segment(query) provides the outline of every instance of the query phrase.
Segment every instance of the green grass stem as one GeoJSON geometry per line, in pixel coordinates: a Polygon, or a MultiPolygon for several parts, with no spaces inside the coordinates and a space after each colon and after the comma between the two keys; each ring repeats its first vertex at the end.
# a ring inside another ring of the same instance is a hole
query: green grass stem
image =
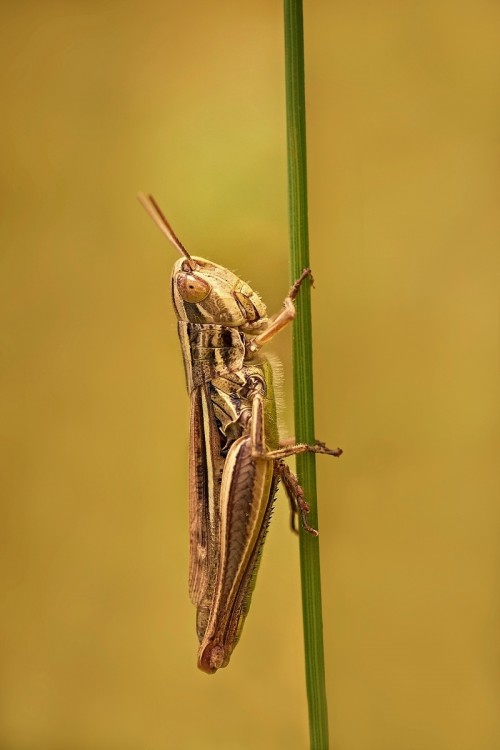
{"type": "MultiPolygon", "coordinates": [[[[304,67],[303,17],[302,0],[284,0],[286,103],[289,198],[290,261],[292,283],[299,277],[304,268],[309,267],[306,145],[304,67]]],[[[329,746],[323,639],[319,539],[300,530],[300,555],[305,655],[305,664],[310,736],[311,750],[326,750],[329,746]]],[[[314,443],[315,438],[312,357],[311,291],[309,284],[303,283],[297,301],[297,313],[293,328],[293,372],[295,415],[295,434],[298,442],[314,443]]],[[[318,529],[315,454],[297,455],[297,475],[310,507],[309,524],[318,529]]]]}

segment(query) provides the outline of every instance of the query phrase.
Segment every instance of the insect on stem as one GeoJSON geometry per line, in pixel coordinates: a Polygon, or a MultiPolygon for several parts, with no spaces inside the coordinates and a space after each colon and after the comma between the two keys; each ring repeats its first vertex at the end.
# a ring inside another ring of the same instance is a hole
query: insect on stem
{"type": "Polygon", "coordinates": [[[304,269],[285,299],[283,307],[276,315],[268,317],[266,307],[258,294],[230,270],[204,258],[191,258],[153,198],[139,194],[140,202],[163,233],[184,257],[175,262],[172,274],[171,287],[191,406],[189,452],[189,517],[190,551],[189,590],[191,599],[197,610],[196,625],[199,642],[198,667],[210,675],[228,664],[241,632],[249,607],[278,484],[281,480],[290,500],[293,519],[300,518],[305,531],[316,537],[318,532],[307,523],[308,504],[302,489],[283,459],[305,451],[340,456],[341,450],[331,451],[324,443],[285,445],[280,441],[271,362],[259,350],[295,318],[295,299],[304,280],[312,280],[310,269],[304,269]]]}

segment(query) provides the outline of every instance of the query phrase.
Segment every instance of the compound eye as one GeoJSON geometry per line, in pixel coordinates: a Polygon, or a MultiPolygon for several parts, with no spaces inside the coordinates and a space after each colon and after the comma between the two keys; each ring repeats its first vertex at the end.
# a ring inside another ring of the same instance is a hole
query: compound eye
{"type": "Polygon", "coordinates": [[[209,284],[204,280],[190,273],[178,273],[176,281],[178,290],[181,297],[184,301],[191,303],[198,303],[204,300],[209,295],[211,288],[209,284]]]}

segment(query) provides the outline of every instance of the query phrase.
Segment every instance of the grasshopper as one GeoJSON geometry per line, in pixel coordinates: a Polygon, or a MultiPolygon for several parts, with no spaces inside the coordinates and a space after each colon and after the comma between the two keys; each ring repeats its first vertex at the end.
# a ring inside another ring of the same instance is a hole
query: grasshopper
{"type": "Polygon", "coordinates": [[[278,484],[281,479],[290,500],[292,529],[296,531],[299,513],[305,531],[316,536],[317,532],[307,522],[308,505],[297,479],[283,460],[297,453],[311,452],[339,456],[342,449],[332,450],[319,441],[313,445],[280,443],[271,363],[261,352],[261,347],[292,321],[295,315],[294,301],[303,282],[312,279],[310,269],[305,269],[285,298],[283,308],[271,318],[267,316],[266,307],[257,293],[228,269],[201,257],[189,255],[153,198],[139,194],[139,200],[160,229],[182,256],[174,264],[171,280],[171,295],[176,316],[190,402],[189,473],[189,523],[190,545],[189,583],[190,598],[197,609],[196,625],[199,642],[198,667],[209,675],[227,665],[238,641],[249,608],[278,484]]]}

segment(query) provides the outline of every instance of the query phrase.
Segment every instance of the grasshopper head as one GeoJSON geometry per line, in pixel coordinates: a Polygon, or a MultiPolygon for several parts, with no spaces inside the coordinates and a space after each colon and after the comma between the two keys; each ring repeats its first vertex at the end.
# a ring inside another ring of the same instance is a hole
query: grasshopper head
{"type": "Polygon", "coordinates": [[[267,324],[266,308],[259,295],[233,273],[224,267],[199,257],[194,257],[190,255],[178,238],[153,197],[139,194],[138,199],[165,236],[183,256],[175,263],[172,275],[172,299],[178,320],[196,323],[216,324],[232,327],[241,327],[243,331],[255,332],[267,324]]]}
{"type": "Polygon", "coordinates": [[[256,330],[267,322],[265,306],[258,294],[232,272],[222,266],[202,258],[193,256],[189,259],[181,258],[175,263],[172,275],[172,300],[178,319],[190,322],[215,324],[233,327],[240,327],[244,330],[256,330]]]}

